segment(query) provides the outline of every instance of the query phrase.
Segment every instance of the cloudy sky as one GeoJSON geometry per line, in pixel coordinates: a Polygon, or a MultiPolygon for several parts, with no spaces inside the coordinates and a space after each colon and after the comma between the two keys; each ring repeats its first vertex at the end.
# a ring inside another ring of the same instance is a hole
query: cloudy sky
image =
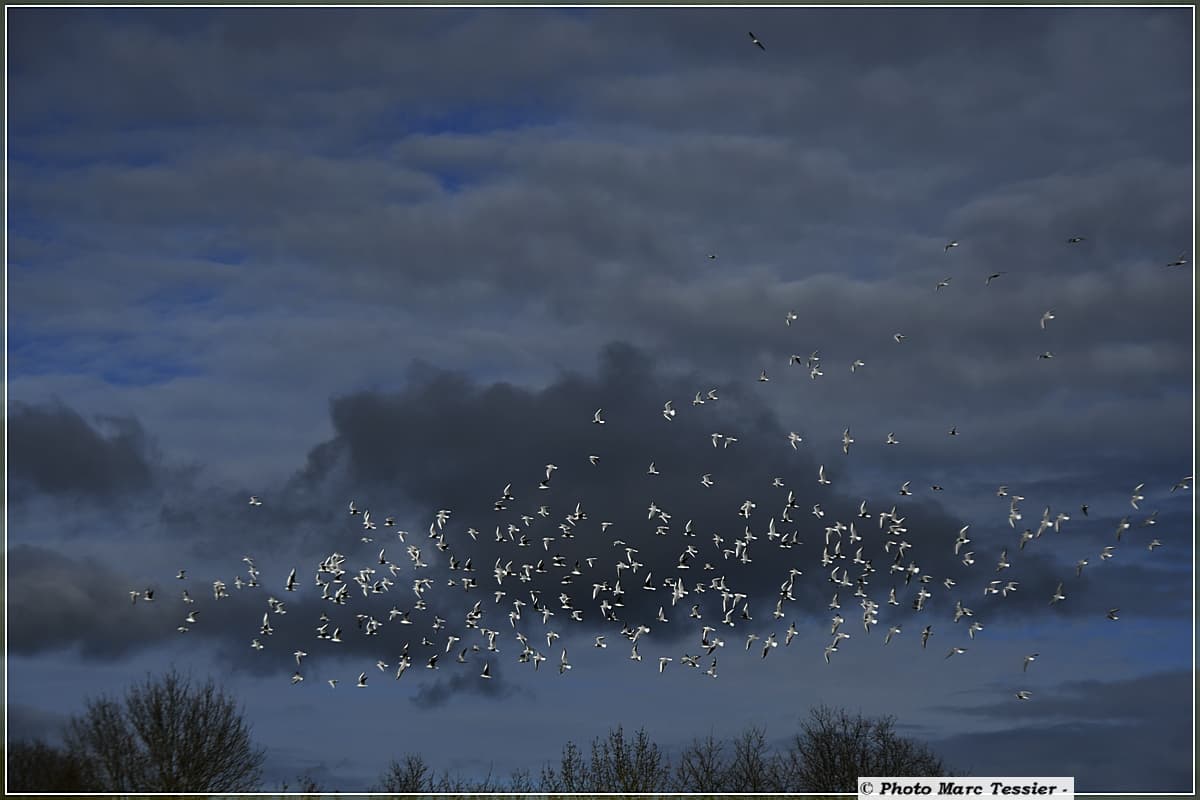
{"type": "Polygon", "coordinates": [[[84,701],[174,665],[220,679],[245,704],[272,783],[309,771],[333,789],[365,789],[405,751],[469,775],[540,767],[569,739],[586,742],[617,724],[645,727],[664,748],[758,724],[782,741],[817,702],[888,715],[971,775],[1074,775],[1078,791],[1191,791],[1193,784],[1193,492],[1171,488],[1194,468],[1194,291],[1193,248],[1192,9],[279,9],[7,10],[7,735],[49,737],[84,701]],[[423,668],[449,633],[486,646],[463,616],[477,600],[501,650],[423,668]],[[833,586],[821,553],[834,520],[857,525],[866,566],[837,558],[853,586],[833,586]],[[622,580],[621,621],[650,627],[633,662],[619,623],[603,620],[591,586],[622,580]],[[414,577],[431,577],[426,609],[365,638],[353,615],[412,609],[414,577]],[[323,602],[313,579],[321,559],[344,553],[350,603],[323,602]],[[725,639],[716,680],[680,663],[708,624],[725,639]],[[389,593],[364,597],[350,577],[379,565],[380,546],[399,572],[389,593]],[[753,618],[723,626],[720,591],[694,592],[722,575],[753,618]],[[515,598],[529,602],[516,626],[549,661],[538,671],[522,662],[508,614],[515,598]],[[932,596],[922,612],[911,608],[919,583],[889,569],[901,539],[932,596]],[[251,649],[270,595],[288,603],[262,653],[251,649]],[[865,633],[853,582],[864,573],[880,624],[865,633]],[[850,636],[825,664],[835,590],[850,636]],[[397,682],[373,666],[395,661],[410,640],[415,667],[397,682]],[[1071,518],[1019,548],[1048,507],[1071,518]],[[321,612],[348,632],[341,646],[314,636],[321,612]],[[478,588],[465,592],[449,558],[473,560],[478,588]],[[234,589],[246,555],[261,570],[260,588],[234,589]],[[451,509],[441,553],[427,534],[437,509],[451,509]],[[953,615],[957,600],[985,627],[972,641],[953,615]],[[789,569],[801,570],[779,620],[771,613],[789,569]],[[195,597],[200,620],[181,636],[184,587],[195,597]],[[875,520],[893,505],[908,531],[889,534],[875,520]],[[963,564],[953,541],[966,524],[976,564],[963,564]],[[1000,484],[1025,498],[1012,528],[1000,484]],[[295,648],[308,650],[302,685],[290,685],[295,648]],[[689,595],[672,608],[666,578],[684,578],[689,595]],[[749,563],[723,555],[750,529],[749,563]],[[1015,595],[984,595],[996,578],[1019,582],[1015,595]],[[748,633],[782,640],[764,661],[748,633]],[[380,524],[371,532],[346,509],[352,499],[380,524]],[[583,568],[567,587],[553,555],[583,568]],[[128,591],[151,587],[156,601],[130,605],[128,591]],[[584,619],[574,622],[556,598],[565,591],[584,619]],[[556,614],[543,626],[529,590],[556,614]],[[429,567],[415,569],[404,548],[413,543],[429,567]],[[496,586],[496,558],[515,572],[496,586]],[[798,544],[768,537],[771,521],[798,544]],[[547,565],[521,582],[522,563],[547,565]],[[651,501],[671,519],[646,520],[651,501]],[[714,431],[738,441],[714,449],[714,431]],[[507,483],[515,499],[493,509],[507,483]]]}

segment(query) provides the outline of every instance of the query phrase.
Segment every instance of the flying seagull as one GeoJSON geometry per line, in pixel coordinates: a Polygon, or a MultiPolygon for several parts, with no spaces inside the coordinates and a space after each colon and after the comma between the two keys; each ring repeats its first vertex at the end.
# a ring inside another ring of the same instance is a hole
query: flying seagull
{"type": "Polygon", "coordinates": [[[761,50],[765,51],[765,47],[762,43],[752,32],[747,32],[753,44],[760,48],[761,50]]]}
{"type": "Polygon", "coordinates": [[[1073,236],[1068,239],[1067,242],[1069,244],[1077,244],[1085,241],[1085,237],[1073,236]]]}
{"type": "Polygon", "coordinates": [[[1186,254],[1181,254],[1176,260],[1172,262],[1165,265],[1165,266],[1170,267],[1184,266],[1189,263],[1187,257],[1186,259],[1186,254]]]}
{"type": "Polygon", "coordinates": [[[958,240],[952,240],[944,246],[944,252],[948,253],[950,249],[955,248],[959,246],[958,240]]]}
{"type": "Polygon", "coordinates": [[[602,408],[598,408],[595,412],[593,418],[593,423],[598,424],[605,424],[605,421],[602,417],[602,408]]]}
{"type": "Polygon", "coordinates": [[[985,280],[985,286],[990,286],[991,281],[1007,273],[1002,271],[989,275],[985,280]]]}
{"type": "Polygon", "coordinates": [[[1046,321],[1052,320],[1056,318],[1053,310],[1046,310],[1041,317],[1040,323],[1041,329],[1046,330],[1046,321]]]}

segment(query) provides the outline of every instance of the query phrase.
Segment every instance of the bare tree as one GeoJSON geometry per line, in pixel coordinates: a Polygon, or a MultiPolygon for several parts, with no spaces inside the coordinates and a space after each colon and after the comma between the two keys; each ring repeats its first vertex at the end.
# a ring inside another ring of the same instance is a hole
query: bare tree
{"type": "Polygon", "coordinates": [[[570,741],[564,746],[558,769],[547,765],[543,768],[540,789],[545,793],[569,792],[574,793],[605,792],[630,793],[649,793],[665,791],[671,779],[670,764],[658,746],[651,741],[644,729],[640,729],[631,739],[626,737],[622,726],[618,726],[606,735],[593,741],[589,760],[585,761],[577,745],[570,741]]]}
{"type": "Polygon", "coordinates": [[[214,793],[256,790],[266,752],[252,744],[249,727],[236,703],[210,680],[200,687],[193,686],[190,679],[173,670],[157,680],[149,678],[129,690],[123,703],[105,697],[89,701],[84,713],[68,722],[65,738],[68,751],[86,765],[87,780],[106,792],[180,792],[214,793]]]}
{"type": "Polygon", "coordinates": [[[637,731],[632,740],[626,739],[622,726],[618,726],[605,737],[595,740],[592,745],[590,773],[593,786],[590,791],[629,793],[645,793],[660,792],[665,788],[670,774],[667,760],[657,745],[650,740],[644,728],[637,731]]]}
{"type": "Polygon", "coordinates": [[[408,754],[400,761],[394,760],[390,762],[389,766],[382,779],[378,791],[399,794],[415,794],[433,791],[433,780],[429,767],[420,755],[408,754]]]}
{"type": "Polygon", "coordinates": [[[6,753],[8,788],[13,792],[82,792],[99,791],[99,787],[89,781],[86,767],[75,755],[38,739],[9,742],[6,753]]]}
{"type": "Polygon", "coordinates": [[[710,733],[706,738],[694,740],[681,751],[674,772],[674,791],[689,793],[712,792],[716,793],[728,791],[726,784],[726,773],[728,766],[724,743],[717,739],[710,733]]]}
{"type": "Polygon", "coordinates": [[[852,715],[844,710],[821,706],[811,710],[808,719],[801,723],[801,732],[794,737],[780,764],[781,772],[789,776],[787,791],[855,793],[859,776],[872,775],[905,777],[918,776],[937,776],[945,774],[945,765],[926,745],[897,735],[894,717],[867,718],[860,714],[852,715]]]}

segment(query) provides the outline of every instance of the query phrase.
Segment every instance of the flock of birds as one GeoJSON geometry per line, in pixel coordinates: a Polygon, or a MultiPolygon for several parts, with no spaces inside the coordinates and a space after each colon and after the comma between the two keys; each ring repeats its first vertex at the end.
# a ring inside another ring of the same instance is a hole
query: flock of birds
{"type": "MultiPolygon", "coordinates": [[[[777,476],[770,485],[781,492],[781,509],[761,525],[755,501],[746,498],[736,513],[745,520],[743,535],[729,540],[716,531],[706,543],[698,537],[693,520],[674,526],[675,515],[651,501],[646,510],[653,537],[678,537],[681,547],[673,564],[645,564],[638,560],[639,548],[609,533],[612,521],[592,523],[582,501],[573,501],[557,526],[547,530],[550,505],[533,501],[494,527],[494,540],[514,557],[501,556],[489,567],[495,586],[481,587],[471,551],[480,534],[475,528],[451,529],[452,509],[437,510],[424,542],[415,541],[388,515],[381,524],[391,535],[368,565],[350,569],[346,555],[333,551],[317,565],[313,584],[334,615],[360,592],[363,598],[404,596],[385,613],[356,613],[352,630],[324,611],[315,621],[315,639],[331,646],[342,643],[347,634],[377,638],[384,629],[399,629],[400,648],[392,660],[377,659],[373,667],[400,680],[418,657],[426,669],[436,670],[447,656],[459,664],[476,663],[480,680],[489,680],[502,636],[517,642],[515,661],[536,669],[552,657],[560,675],[573,669],[565,643],[555,646],[568,627],[598,619],[627,641],[630,659],[641,662],[640,641],[676,617],[697,627],[693,651],[677,655],[680,666],[717,678],[717,652],[726,646],[723,632],[761,619],[751,614],[758,587],[738,587],[735,574],[765,547],[789,552],[803,547],[795,493],[777,476]],[[480,597],[460,619],[442,618],[426,596],[438,584],[480,597]],[[653,618],[626,619],[624,597],[632,592],[653,592],[664,598],[653,618]],[[561,552],[558,545],[577,536],[595,545],[595,553],[576,559],[561,552]],[[704,609],[699,594],[720,596],[720,613],[704,609]],[[547,575],[558,579],[558,598],[549,597],[547,575]],[[387,550],[401,545],[405,556],[393,561],[387,550]],[[393,589],[400,580],[409,581],[412,595],[393,589]]],[[[958,584],[951,576],[936,577],[917,563],[905,517],[896,506],[872,513],[863,499],[853,520],[829,520],[819,502],[807,511],[822,528],[812,562],[830,585],[828,643],[822,650],[827,663],[850,637],[843,612],[857,604],[865,637],[879,624],[880,607],[909,605],[915,614],[926,613],[934,590],[953,593],[958,584]]],[[[788,648],[799,633],[794,617],[784,629],[802,570],[794,566],[784,570],[767,626],[744,632],[744,649],[758,648],[764,660],[781,644],[788,648]]],[[[1045,508],[1036,527],[1023,527],[1012,547],[1004,547],[991,574],[1000,575],[1013,566],[1010,560],[1049,530],[1058,534],[1071,515],[1045,508]]],[[[939,619],[921,625],[919,637],[922,650],[945,621],[960,628],[969,644],[985,629],[961,591],[954,598],[952,621],[939,619]]],[[[949,548],[965,568],[977,564],[967,524],[944,542],[922,532],[922,549],[949,548]]],[[[272,618],[286,613],[285,603],[271,594],[250,648],[265,652],[274,632],[272,618]]],[[[378,525],[370,513],[350,501],[347,514],[361,523],[360,543],[375,548],[378,525]]],[[[1006,576],[986,578],[981,591],[986,599],[1032,590],[1006,576]]],[[[1008,500],[1007,523],[1016,531],[1024,497],[1000,485],[995,495],[1008,500]]],[[[248,555],[245,575],[233,578],[234,590],[261,589],[260,570],[248,555]]],[[[803,365],[814,380],[824,374],[818,351],[806,356],[790,355],[789,365],[803,365]]],[[[181,596],[187,612],[177,630],[186,634],[201,616],[186,588],[181,596]]],[[[516,512],[517,500],[509,482],[492,505],[495,513],[516,512]]],[[[305,649],[292,651],[292,684],[304,682],[305,649]]],[[[558,465],[549,463],[534,492],[549,492],[558,465]]],[[[1046,594],[1050,606],[1068,601],[1067,580],[1046,594]]],[[[691,402],[696,407],[719,401],[718,390],[697,391],[691,402]]],[[[711,447],[726,449],[740,440],[733,435],[713,432],[711,447]]],[[[210,584],[215,602],[230,598],[229,585],[219,578],[210,584]]],[[[297,568],[277,587],[287,594],[298,591],[297,568]]],[[[881,639],[885,647],[902,633],[902,623],[892,622],[881,639]]],[[[1126,515],[1114,531],[1117,544],[1135,523],[1126,515]]],[[[154,589],[129,591],[131,602],[154,600],[154,589]]],[[[1128,502],[1138,512],[1145,484],[1133,488],[1128,502]]],[[[969,646],[955,643],[946,651],[945,660],[968,653],[969,646]]],[[[842,453],[848,455],[855,440],[847,427],[841,435],[842,453]]],[[[670,399],[663,404],[662,417],[672,423],[678,412],[670,399]]],[[[594,648],[608,648],[609,633],[590,634],[594,648]]],[[[814,480],[824,488],[832,484],[822,463],[814,480]]],[[[1109,544],[1096,555],[1102,562],[1112,558],[1118,546],[1109,544]]],[[[1042,331],[1058,317],[1051,308],[1039,318],[1042,331]]],[[[676,658],[659,656],[656,669],[663,674],[676,658]]],[[[358,673],[355,686],[368,687],[370,667],[358,673]]],[[[805,439],[792,430],[786,441],[795,450],[805,439]]],[[[1190,475],[1172,486],[1170,492],[1191,489],[1190,475]]],[[[598,427],[609,423],[599,407],[590,421],[598,427]]],[[[1076,580],[1090,562],[1084,557],[1074,564],[1076,580]]],[[[1136,524],[1144,528],[1156,524],[1156,511],[1136,524]]],[[[952,275],[935,283],[935,293],[951,286],[952,275]]],[[[698,477],[705,488],[715,485],[711,471],[698,477]]],[[[910,480],[897,491],[899,497],[913,496],[910,480]]],[[[1179,267],[1189,264],[1185,254],[1164,266],[1179,267]]],[[[848,365],[853,374],[867,365],[857,358],[848,365]]],[[[1007,273],[995,271],[984,279],[987,286],[1007,273]]],[[[885,446],[901,444],[894,432],[887,433],[885,446]]],[[[765,44],[750,31],[751,44],[765,52],[765,44]]],[[[1119,607],[1106,610],[1107,620],[1119,620],[1119,607]]],[[[789,310],[783,320],[789,328],[799,317],[789,310]]],[[[1024,656],[1022,675],[1039,655],[1024,656]]],[[[1017,700],[1032,698],[1028,689],[1015,690],[1017,700]]],[[[961,245],[953,239],[943,246],[947,254],[961,245]]],[[[586,457],[594,468],[602,457],[594,452],[586,457]]],[[[1080,245],[1086,238],[1072,235],[1065,243],[1080,245]]],[[[1036,358],[1048,361],[1055,353],[1045,349],[1036,358]]],[[[907,336],[897,331],[892,340],[903,344],[907,336]]],[[[1145,546],[1152,551],[1162,543],[1154,538],[1145,546]]],[[[252,495],[249,506],[262,506],[261,498],[252,495]]],[[[771,381],[764,368],[757,381],[771,381]]],[[[660,474],[652,461],[646,474],[660,474]]],[[[175,577],[188,581],[185,569],[175,577]]],[[[783,558],[767,552],[765,560],[783,558]]]]}
{"type": "MultiPolygon", "coordinates": [[[[977,565],[968,523],[941,541],[933,531],[911,536],[898,505],[873,513],[863,499],[854,518],[833,521],[818,502],[802,512],[818,537],[810,546],[803,541],[796,495],[779,476],[770,482],[781,498],[778,513],[763,521],[752,498],[739,504],[743,535],[729,539],[715,531],[700,537],[691,518],[680,526],[676,515],[652,501],[646,506],[647,536],[678,538],[678,557],[665,564],[643,564],[631,531],[610,531],[611,521],[592,522],[583,501],[572,498],[558,524],[550,523],[553,478],[560,467],[550,462],[536,482],[535,501],[519,503],[509,482],[491,504],[501,517],[491,536],[503,554],[488,567],[495,586],[481,586],[471,550],[482,534],[472,526],[456,531],[450,524],[452,509],[438,509],[422,542],[397,526],[392,515],[381,521],[388,541],[376,542],[380,526],[369,510],[350,502],[346,514],[360,526],[359,542],[374,555],[368,564],[352,568],[344,554],[332,551],[316,567],[313,584],[320,599],[331,607],[314,621],[315,640],[333,647],[349,636],[378,637],[384,629],[399,631],[394,658],[376,660],[374,668],[400,679],[417,659],[430,671],[451,658],[458,664],[474,663],[480,679],[489,680],[504,637],[516,641],[515,661],[536,669],[552,658],[560,675],[573,669],[563,637],[570,626],[597,625],[625,639],[631,660],[642,661],[638,646],[661,625],[696,625],[695,645],[677,656],[679,665],[717,678],[717,654],[736,627],[745,649],[757,648],[764,660],[781,644],[788,648],[800,631],[791,612],[798,579],[812,580],[797,566],[782,567],[774,606],[760,618],[760,586],[737,586],[738,571],[758,556],[769,562],[789,560],[823,575],[828,586],[829,638],[821,656],[829,663],[851,637],[844,614],[857,605],[864,637],[878,624],[882,607],[909,606],[919,620],[921,649],[927,649],[936,629],[960,630],[963,640],[948,647],[944,659],[964,655],[985,626],[967,604],[979,589],[960,590],[954,577],[933,575],[916,561],[916,553],[946,547],[966,569],[977,565]],[[438,584],[465,594],[472,606],[460,618],[442,617],[427,597],[438,584]],[[656,614],[627,619],[625,598],[634,591],[662,598],[656,614]],[[339,612],[360,594],[372,606],[379,597],[392,607],[386,612],[366,608],[341,622],[339,612]],[[927,611],[934,591],[945,592],[954,604],[952,619],[933,617],[927,611]],[[580,558],[567,556],[562,545],[577,537],[594,551],[580,558]],[[704,593],[720,597],[720,612],[700,597],[704,593]],[[396,587],[401,580],[409,584],[411,595],[396,587]],[[393,547],[403,548],[400,558],[388,556],[393,547]]],[[[1023,525],[1022,496],[1003,484],[994,494],[1007,501],[1007,524],[1018,534],[981,581],[983,598],[1006,598],[1016,592],[1040,591],[1006,575],[1023,550],[1048,532],[1060,533],[1072,515],[1045,507],[1036,525],[1023,525]]],[[[272,619],[287,612],[286,603],[270,593],[250,648],[266,652],[274,630],[272,619]]],[[[1118,522],[1113,543],[1095,555],[1102,562],[1113,558],[1130,529],[1155,526],[1157,510],[1136,522],[1128,515],[1118,522]]],[[[235,591],[262,587],[255,559],[246,556],[246,573],[231,580],[235,591]]],[[[195,599],[185,587],[181,595],[185,610],[177,631],[185,633],[200,621],[195,599]]],[[[823,374],[818,352],[790,356],[789,364],[805,366],[813,380],[823,374]]],[[[1049,607],[1068,601],[1070,576],[1045,593],[1049,607]]],[[[305,681],[303,646],[291,652],[293,685],[305,681]]],[[[698,407],[719,402],[718,389],[696,391],[690,405],[698,407]]],[[[735,435],[713,432],[711,447],[723,450],[739,442],[735,435]]],[[[300,590],[296,567],[278,587],[285,597],[300,590]]],[[[886,646],[903,633],[902,622],[889,620],[881,643],[886,646]]],[[[1137,513],[1146,499],[1144,482],[1131,490],[1128,504],[1137,513]]],[[[230,585],[219,579],[210,583],[214,602],[230,598],[230,585]]],[[[841,451],[848,456],[856,441],[848,427],[841,432],[841,451]]],[[[155,600],[153,588],[128,592],[131,602],[155,600]]],[[[607,649],[611,633],[589,633],[595,648],[607,649]]],[[[675,421],[678,411],[668,399],[660,412],[666,423],[675,421]]],[[[832,484],[823,463],[812,479],[823,488],[832,484]]],[[[805,437],[791,430],[785,442],[797,451],[805,437]]],[[[601,407],[590,418],[595,427],[610,424],[601,407]]],[[[372,673],[369,667],[358,674],[354,685],[366,688],[372,673]]],[[[657,672],[664,673],[676,657],[657,656],[657,672]]],[[[1192,488],[1189,475],[1170,488],[1171,493],[1192,488]]],[[[896,496],[912,497],[912,481],[903,482],[896,496]]],[[[713,487],[713,472],[698,475],[701,487],[713,487]]],[[[1079,580],[1090,559],[1080,558],[1073,574],[1079,580]]],[[[892,448],[901,444],[893,431],[881,443],[892,448]]],[[[1029,689],[1017,688],[1014,697],[1023,701],[1033,697],[1029,689]]],[[[1049,309],[1039,320],[1042,329],[1057,316],[1049,309]]],[[[789,310],[782,320],[789,328],[799,317],[789,310]]],[[[590,452],[587,463],[596,468],[602,455],[590,452]]],[[[1112,606],[1104,616],[1118,621],[1120,609],[1112,606]]],[[[1024,657],[1023,675],[1039,654],[1024,657]]],[[[867,366],[858,358],[849,367],[852,373],[867,366]]],[[[249,507],[263,506],[259,496],[251,496],[249,507]]],[[[1153,538],[1145,546],[1152,551],[1162,544],[1153,538]]],[[[652,461],[646,474],[660,474],[652,461]]],[[[960,245],[950,240],[945,253],[960,245]]],[[[763,369],[757,380],[771,380],[763,369]]],[[[175,578],[188,581],[186,569],[175,578]]],[[[959,436],[956,425],[946,435],[959,436]]]]}

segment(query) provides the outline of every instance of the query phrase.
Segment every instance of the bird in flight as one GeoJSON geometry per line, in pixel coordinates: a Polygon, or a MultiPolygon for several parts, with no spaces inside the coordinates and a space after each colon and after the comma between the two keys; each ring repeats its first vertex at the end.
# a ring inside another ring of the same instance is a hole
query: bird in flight
{"type": "Polygon", "coordinates": [[[1189,263],[1187,257],[1186,259],[1186,254],[1181,254],[1176,260],[1165,265],[1165,266],[1170,267],[1186,266],[1189,263]]]}
{"type": "Polygon", "coordinates": [[[985,286],[990,286],[991,281],[1007,273],[1002,271],[1003,272],[997,272],[990,275],[985,279],[985,286]]]}
{"type": "Polygon", "coordinates": [[[1067,242],[1069,244],[1077,244],[1085,241],[1085,237],[1073,236],[1068,239],[1067,242]]]}
{"type": "Polygon", "coordinates": [[[940,289],[948,286],[952,278],[948,277],[938,282],[935,286],[935,291],[940,291],[940,289]]]}
{"type": "Polygon", "coordinates": [[[1041,317],[1040,323],[1041,329],[1046,330],[1046,323],[1051,320],[1055,319],[1055,315],[1053,310],[1046,310],[1041,317]]]}
{"type": "Polygon", "coordinates": [[[755,45],[762,50],[765,51],[765,47],[762,43],[752,32],[748,32],[749,37],[754,45],[755,45]]]}
{"type": "Polygon", "coordinates": [[[950,240],[944,247],[944,252],[948,253],[950,249],[955,248],[959,246],[958,240],[950,240]]]}
{"type": "Polygon", "coordinates": [[[593,418],[593,424],[605,424],[606,421],[602,418],[602,408],[598,408],[595,412],[593,418]]]}

